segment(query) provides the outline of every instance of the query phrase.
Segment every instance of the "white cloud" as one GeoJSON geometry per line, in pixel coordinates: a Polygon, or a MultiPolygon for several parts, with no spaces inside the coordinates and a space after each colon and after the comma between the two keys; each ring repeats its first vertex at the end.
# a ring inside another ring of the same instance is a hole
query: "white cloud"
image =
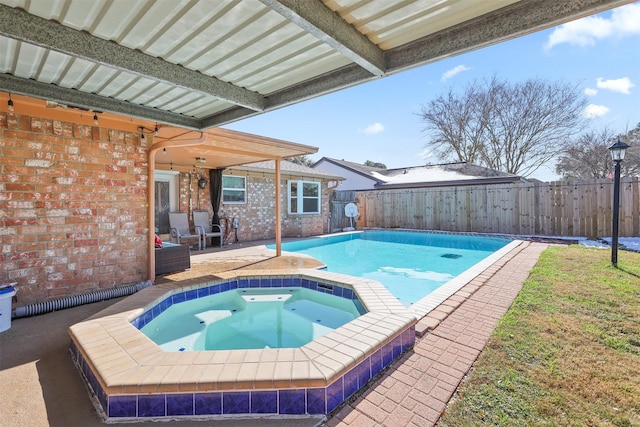
{"type": "Polygon", "coordinates": [[[556,28],[550,35],[544,49],[551,49],[553,46],[564,43],[572,44],[582,46],[591,46],[595,44],[597,40],[608,38],[622,38],[635,35],[640,35],[640,4],[630,4],[613,10],[609,19],[599,16],[591,16],[564,24],[556,28]]]}
{"type": "Polygon", "coordinates": [[[596,89],[590,88],[586,88],[584,92],[586,96],[595,96],[598,92],[598,90],[596,89]]]}
{"type": "Polygon", "coordinates": [[[593,119],[604,116],[606,114],[611,110],[607,107],[602,105],[590,104],[583,110],[583,116],[589,119],[593,119]]]}
{"type": "Polygon", "coordinates": [[[380,133],[384,131],[384,127],[381,123],[377,122],[366,127],[362,132],[363,133],[367,135],[371,135],[380,133]]]}
{"type": "Polygon", "coordinates": [[[432,151],[426,148],[424,150],[417,155],[417,157],[422,159],[426,159],[430,158],[433,154],[432,151]]]}
{"type": "Polygon", "coordinates": [[[618,79],[614,80],[605,80],[601,78],[597,78],[597,87],[601,89],[607,89],[612,91],[621,93],[626,94],[630,94],[630,89],[635,86],[628,77],[618,79]]]}
{"type": "Polygon", "coordinates": [[[442,76],[441,81],[445,81],[449,79],[462,72],[467,71],[472,69],[464,65],[459,65],[445,72],[442,76]]]}

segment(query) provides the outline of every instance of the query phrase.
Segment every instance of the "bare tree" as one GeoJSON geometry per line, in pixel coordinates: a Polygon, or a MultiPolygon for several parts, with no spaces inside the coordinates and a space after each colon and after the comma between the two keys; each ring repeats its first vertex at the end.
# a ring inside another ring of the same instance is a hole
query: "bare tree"
{"type": "Polygon", "coordinates": [[[560,174],[564,179],[596,179],[609,177],[613,172],[613,165],[608,148],[616,141],[617,135],[612,129],[606,127],[597,131],[593,130],[582,135],[568,144],[564,153],[560,155],[556,164],[556,173],[560,174]]]}
{"type": "Polygon", "coordinates": [[[468,85],[462,94],[457,95],[451,88],[446,96],[440,96],[422,108],[421,117],[425,125],[424,131],[430,139],[426,146],[442,160],[464,161],[478,164],[505,172],[527,176],[562,152],[565,142],[583,128],[585,120],[582,114],[587,102],[578,87],[565,83],[552,83],[537,79],[530,79],[522,83],[511,84],[494,77],[488,81],[475,81],[468,85]]]}
{"type": "Polygon", "coordinates": [[[622,172],[624,176],[640,176],[640,123],[638,123],[635,128],[620,137],[625,142],[631,146],[627,151],[625,158],[621,165],[622,167],[622,172]]]}
{"type": "Polygon", "coordinates": [[[567,149],[559,156],[555,171],[565,179],[579,179],[608,178],[613,175],[614,166],[608,148],[619,139],[623,140],[630,145],[624,160],[621,165],[623,176],[638,176],[640,172],[640,123],[633,129],[625,134],[617,132],[607,127],[597,130],[589,131],[567,144],[567,149]]]}

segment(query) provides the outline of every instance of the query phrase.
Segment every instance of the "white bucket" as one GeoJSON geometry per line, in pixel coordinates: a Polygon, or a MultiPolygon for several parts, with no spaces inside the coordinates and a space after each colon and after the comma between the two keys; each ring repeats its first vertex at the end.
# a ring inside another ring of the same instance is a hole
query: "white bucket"
{"type": "Polygon", "coordinates": [[[12,298],[17,292],[15,288],[12,284],[7,285],[0,285],[0,332],[3,332],[9,329],[11,325],[11,316],[12,298]]]}

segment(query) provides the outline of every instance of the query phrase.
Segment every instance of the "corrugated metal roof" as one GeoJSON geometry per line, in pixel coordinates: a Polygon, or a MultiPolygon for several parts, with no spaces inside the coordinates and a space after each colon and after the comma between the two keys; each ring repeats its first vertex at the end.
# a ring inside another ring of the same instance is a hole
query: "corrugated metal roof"
{"type": "Polygon", "coordinates": [[[377,78],[626,3],[631,0],[587,0],[579,2],[548,0],[221,0],[126,0],[60,1],[0,0],[0,90],[100,111],[107,111],[172,125],[201,130],[281,107],[342,88],[377,78]]]}

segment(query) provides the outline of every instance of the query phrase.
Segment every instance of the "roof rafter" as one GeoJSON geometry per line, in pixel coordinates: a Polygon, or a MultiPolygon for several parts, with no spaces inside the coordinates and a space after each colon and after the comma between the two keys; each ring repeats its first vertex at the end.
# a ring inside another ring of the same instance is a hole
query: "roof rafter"
{"type": "Polygon", "coordinates": [[[137,118],[176,126],[194,130],[202,130],[201,120],[186,116],[161,110],[104,97],[33,80],[20,78],[7,74],[0,74],[0,88],[8,92],[57,102],[65,105],[84,108],[90,110],[115,113],[137,118]]]}
{"type": "Polygon", "coordinates": [[[262,111],[264,107],[264,98],[259,94],[203,74],[143,53],[91,35],[85,32],[75,30],[55,22],[32,15],[22,10],[0,4],[0,34],[10,38],[103,65],[144,77],[218,98],[231,103],[256,111],[262,111]]]}
{"type": "Polygon", "coordinates": [[[304,30],[330,46],[374,75],[379,77],[385,75],[386,71],[385,60],[383,51],[366,37],[319,1],[297,0],[259,0],[264,4],[304,30]]]}

